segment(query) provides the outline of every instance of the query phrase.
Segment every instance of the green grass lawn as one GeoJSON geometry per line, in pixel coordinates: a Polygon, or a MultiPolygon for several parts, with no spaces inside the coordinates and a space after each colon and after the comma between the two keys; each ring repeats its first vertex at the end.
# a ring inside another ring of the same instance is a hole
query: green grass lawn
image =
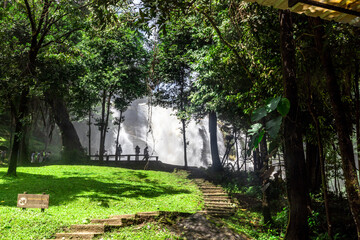
{"type": "MultiPolygon", "coordinates": [[[[123,214],[131,214],[143,211],[155,211],[159,210],[168,211],[197,212],[202,206],[202,200],[200,192],[197,187],[184,177],[176,174],[152,171],[138,171],[118,168],[91,166],[63,166],[23,167],[18,167],[18,178],[0,178],[0,239],[37,239],[50,238],[63,228],[72,224],[87,223],[94,218],[105,218],[110,215],[123,214]],[[50,195],[50,206],[43,213],[38,209],[31,209],[23,210],[16,207],[18,194],[24,192],[35,194],[40,194],[44,192],[50,195]]],[[[123,236],[130,234],[132,239],[143,239],[140,235],[149,236],[149,239],[167,239],[169,234],[164,229],[157,231],[155,226],[149,225],[149,227],[140,229],[138,238],[132,228],[124,228],[123,236]],[[155,238],[157,232],[163,232],[155,238]]],[[[0,176],[4,175],[7,169],[0,166],[0,176]]]]}

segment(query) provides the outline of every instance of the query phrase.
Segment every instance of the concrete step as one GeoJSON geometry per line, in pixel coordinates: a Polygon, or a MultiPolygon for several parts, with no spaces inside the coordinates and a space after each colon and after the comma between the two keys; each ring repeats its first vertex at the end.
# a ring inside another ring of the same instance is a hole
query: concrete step
{"type": "Polygon", "coordinates": [[[81,225],[71,225],[70,227],[70,231],[73,232],[90,233],[104,233],[104,225],[102,224],[83,224],[81,225]]]}
{"type": "Polygon", "coordinates": [[[226,205],[216,205],[210,204],[212,205],[205,205],[205,208],[208,209],[212,208],[221,209],[227,210],[228,209],[234,209],[234,207],[230,205],[224,206],[226,205]]]}
{"type": "Polygon", "coordinates": [[[143,212],[137,213],[135,214],[135,218],[147,219],[151,218],[155,218],[159,216],[160,214],[160,212],[158,211],[154,211],[150,212],[143,212]]]}
{"type": "Polygon", "coordinates": [[[200,189],[204,190],[211,189],[209,190],[214,189],[223,189],[221,187],[211,186],[201,186],[200,189]]]}
{"type": "Polygon", "coordinates": [[[218,193],[223,195],[227,195],[228,194],[223,191],[224,190],[219,189],[215,189],[217,190],[202,190],[202,191],[204,195],[207,194],[214,194],[218,193]]]}
{"type": "Polygon", "coordinates": [[[231,206],[235,207],[237,205],[235,205],[229,201],[223,201],[225,202],[220,201],[216,201],[206,200],[205,202],[204,200],[204,205],[210,205],[225,206],[231,206]]]}
{"type": "Polygon", "coordinates": [[[111,218],[107,219],[93,219],[92,218],[91,223],[96,224],[103,224],[108,225],[121,226],[122,224],[122,223],[121,219],[114,218],[111,218]]]}
{"type": "Polygon", "coordinates": [[[209,192],[211,193],[203,193],[204,196],[224,196],[228,197],[228,195],[227,194],[222,192],[223,193],[219,193],[215,192],[213,193],[209,192]]]}
{"type": "Polygon", "coordinates": [[[123,215],[112,215],[108,218],[121,219],[130,219],[135,218],[135,214],[125,214],[123,215]]]}
{"type": "Polygon", "coordinates": [[[71,240],[78,239],[92,239],[96,236],[100,235],[102,234],[94,233],[56,233],[56,239],[73,239],[71,240]]]}

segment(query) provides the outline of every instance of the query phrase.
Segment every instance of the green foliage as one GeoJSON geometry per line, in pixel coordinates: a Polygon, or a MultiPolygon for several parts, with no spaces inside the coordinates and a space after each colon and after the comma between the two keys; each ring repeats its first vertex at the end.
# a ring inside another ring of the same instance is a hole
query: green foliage
{"type": "Polygon", "coordinates": [[[160,240],[167,239],[165,240],[179,239],[183,239],[178,237],[163,225],[158,223],[148,223],[143,226],[139,227],[138,226],[132,227],[125,227],[120,230],[115,230],[106,233],[100,237],[98,238],[103,240],[118,239],[130,239],[153,240],[160,240]]]}
{"type": "Polygon", "coordinates": [[[289,211],[288,207],[286,207],[282,209],[282,211],[276,213],[276,217],[275,215],[273,219],[275,224],[277,227],[282,228],[283,232],[285,231],[288,221],[289,211]]]}
{"type": "MultiPolygon", "coordinates": [[[[38,239],[49,238],[64,228],[74,224],[89,223],[90,219],[99,218],[106,218],[111,215],[162,210],[167,211],[194,212],[200,209],[201,205],[200,193],[197,187],[184,177],[175,174],[151,171],[137,171],[118,168],[86,166],[46,166],[36,167],[18,168],[18,178],[0,178],[0,187],[1,191],[0,200],[0,239],[38,239]],[[25,192],[36,194],[44,193],[50,194],[50,207],[42,214],[39,209],[29,209],[25,211],[16,207],[17,194],[25,192]]],[[[119,233],[118,237],[129,235],[132,239],[137,238],[141,239],[146,233],[150,236],[156,236],[158,231],[154,225],[150,230],[146,228],[140,231],[131,233],[131,228],[125,229],[124,233],[119,233]]],[[[6,168],[0,168],[0,175],[6,174],[6,168]]]]}
{"type": "MultiPolygon", "coordinates": [[[[261,141],[265,134],[269,135],[273,142],[277,142],[277,138],[281,127],[282,121],[290,109],[290,103],[287,98],[283,98],[279,96],[280,97],[272,98],[268,99],[266,104],[254,110],[251,116],[251,121],[259,123],[254,123],[248,131],[249,135],[252,136],[251,140],[249,143],[249,149],[248,153],[249,155],[251,150],[258,147],[261,141]],[[275,109],[280,115],[279,117],[275,112],[275,109]]],[[[273,146],[272,148],[274,149],[277,147],[273,146]]]]}
{"type": "Polygon", "coordinates": [[[148,70],[148,64],[149,54],[144,47],[145,41],[141,33],[137,30],[133,29],[124,24],[112,29],[107,29],[99,33],[85,37],[80,46],[79,46],[82,53],[81,63],[85,66],[86,73],[79,83],[77,91],[93,100],[86,106],[82,106],[84,101],[74,99],[74,102],[87,111],[89,107],[99,102],[104,94],[109,97],[115,99],[115,106],[118,110],[125,111],[127,107],[133,100],[142,96],[146,93],[146,78],[148,70]]]}
{"type": "Polygon", "coordinates": [[[245,193],[245,194],[250,196],[256,198],[260,199],[262,195],[261,186],[251,186],[249,187],[248,187],[245,193]]]}

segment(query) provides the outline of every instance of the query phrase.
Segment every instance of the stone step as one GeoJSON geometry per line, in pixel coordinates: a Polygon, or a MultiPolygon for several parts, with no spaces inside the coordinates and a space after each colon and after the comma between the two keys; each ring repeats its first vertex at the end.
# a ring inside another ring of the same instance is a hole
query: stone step
{"type": "Polygon", "coordinates": [[[216,192],[204,192],[203,195],[206,196],[229,196],[225,193],[223,192],[220,193],[216,192]]]}
{"type": "Polygon", "coordinates": [[[122,224],[122,223],[121,219],[114,218],[111,218],[107,219],[93,219],[92,218],[91,223],[96,224],[104,224],[108,225],[121,226],[122,224]]]}
{"type": "Polygon", "coordinates": [[[227,209],[216,207],[206,207],[205,210],[208,211],[212,211],[227,212],[233,212],[236,211],[232,208],[225,208],[227,209]]]}
{"type": "Polygon", "coordinates": [[[160,212],[158,211],[154,211],[150,212],[144,212],[136,213],[135,216],[137,218],[146,219],[158,217],[160,214],[160,212]]]}
{"type": "Polygon", "coordinates": [[[221,187],[211,186],[202,186],[199,188],[203,190],[212,189],[223,189],[221,187]]]}
{"type": "Polygon", "coordinates": [[[90,233],[104,233],[104,225],[102,224],[83,224],[81,225],[71,225],[70,227],[70,231],[73,232],[90,233]]]}
{"type": "Polygon", "coordinates": [[[204,205],[210,205],[225,206],[235,206],[232,202],[228,201],[223,202],[221,201],[216,201],[206,200],[205,202],[204,200],[204,205]]]}
{"type": "Polygon", "coordinates": [[[212,208],[221,209],[227,210],[230,209],[234,209],[234,207],[230,205],[224,206],[226,205],[205,205],[205,208],[208,209],[212,208]]]}
{"type": "Polygon", "coordinates": [[[205,188],[212,187],[221,188],[221,186],[217,186],[210,183],[203,183],[201,184],[196,184],[201,188],[205,188]]]}
{"type": "Polygon", "coordinates": [[[102,234],[94,233],[56,233],[56,238],[59,239],[73,239],[71,240],[78,239],[92,239],[96,236],[100,235],[102,234]]]}
{"type": "Polygon", "coordinates": [[[217,190],[202,190],[202,191],[204,195],[207,194],[214,194],[218,193],[223,195],[227,195],[228,194],[223,191],[224,190],[219,189],[215,189],[217,190]]]}
{"type": "Polygon", "coordinates": [[[125,214],[123,215],[112,215],[108,218],[119,219],[131,219],[135,218],[135,214],[125,214]]]}

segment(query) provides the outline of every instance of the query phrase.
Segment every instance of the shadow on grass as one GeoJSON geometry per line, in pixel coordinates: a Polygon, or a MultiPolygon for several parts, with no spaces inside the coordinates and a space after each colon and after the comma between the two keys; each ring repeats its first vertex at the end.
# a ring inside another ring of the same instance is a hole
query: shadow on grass
{"type": "Polygon", "coordinates": [[[169,195],[189,193],[191,192],[185,188],[174,188],[165,184],[160,184],[156,181],[147,180],[147,174],[143,173],[137,173],[133,176],[139,180],[123,183],[108,183],[85,176],[78,176],[78,174],[71,173],[64,177],[58,178],[51,175],[41,175],[25,173],[21,173],[18,178],[4,178],[5,182],[0,185],[0,206],[4,206],[15,207],[17,202],[17,194],[25,192],[35,194],[39,194],[43,193],[50,194],[50,204],[53,206],[63,205],[79,198],[87,198],[102,202],[106,205],[109,200],[120,201],[126,198],[131,198],[135,199],[144,198],[155,198],[162,195],[169,195]]]}

